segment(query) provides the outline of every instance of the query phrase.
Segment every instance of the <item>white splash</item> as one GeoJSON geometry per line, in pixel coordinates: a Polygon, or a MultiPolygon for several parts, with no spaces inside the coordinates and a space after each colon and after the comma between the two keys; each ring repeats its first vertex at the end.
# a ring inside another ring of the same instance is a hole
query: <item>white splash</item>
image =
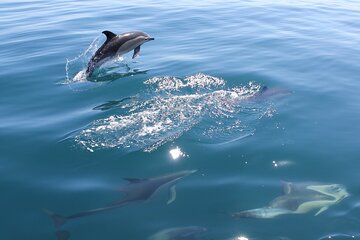
{"type": "Polygon", "coordinates": [[[246,123],[258,120],[263,111],[250,106],[246,107],[246,100],[255,95],[260,90],[260,85],[250,83],[246,86],[224,89],[219,87],[225,85],[225,80],[203,74],[196,74],[182,80],[174,77],[158,77],[147,80],[145,84],[155,88],[147,99],[140,100],[128,108],[127,113],[120,115],[113,115],[93,122],[75,135],[75,141],[90,151],[103,148],[117,148],[127,151],[142,150],[146,152],[151,152],[166,143],[175,140],[191,129],[195,129],[194,135],[199,130],[198,138],[216,138],[223,142],[231,141],[235,138],[240,139],[244,136],[250,136],[254,130],[246,123]],[[179,90],[184,87],[196,87],[198,91],[191,93],[179,90]],[[165,89],[178,91],[173,94],[168,91],[166,95],[159,93],[165,89]]]}
{"type": "Polygon", "coordinates": [[[66,63],[65,67],[66,77],[64,84],[68,84],[74,82],[82,82],[86,80],[86,75],[85,73],[86,69],[80,69],[88,62],[90,58],[95,52],[97,50],[100,43],[99,38],[100,40],[100,36],[97,36],[92,42],[87,49],[80,54],[74,58],[70,59],[66,59],[66,63]]]}
{"type": "Polygon", "coordinates": [[[150,79],[145,81],[144,83],[150,85],[156,85],[156,92],[165,91],[178,91],[182,89],[187,87],[194,88],[207,89],[211,89],[214,87],[224,86],[225,82],[223,79],[214,77],[200,73],[194,75],[186,77],[185,79],[182,79],[174,77],[154,77],[150,79]]]}
{"type": "Polygon", "coordinates": [[[75,82],[79,82],[86,81],[87,76],[86,75],[86,70],[82,70],[80,71],[73,77],[73,81],[75,82]]]}

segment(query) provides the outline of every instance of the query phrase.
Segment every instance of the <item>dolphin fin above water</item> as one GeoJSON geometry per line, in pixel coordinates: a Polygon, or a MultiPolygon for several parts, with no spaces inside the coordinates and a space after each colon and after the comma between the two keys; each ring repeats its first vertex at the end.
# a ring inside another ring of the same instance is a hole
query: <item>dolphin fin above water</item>
{"type": "Polygon", "coordinates": [[[126,206],[132,203],[145,201],[151,198],[157,191],[157,190],[165,185],[171,184],[170,191],[170,198],[168,202],[169,203],[173,202],[176,198],[175,183],[179,180],[197,171],[198,170],[186,170],[156,177],[146,179],[130,178],[125,178],[129,183],[119,190],[124,193],[124,197],[119,201],[114,202],[107,205],[103,207],[92,209],[80,212],[67,216],[63,216],[55,213],[49,210],[45,209],[44,210],[53,222],[56,228],[58,228],[65,224],[68,220],[80,218],[96,214],[126,206]]]}
{"type": "Polygon", "coordinates": [[[102,32],[107,38],[105,44],[111,40],[113,38],[117,36],[116,34],[110,31],[106,30],[102,32]]]}

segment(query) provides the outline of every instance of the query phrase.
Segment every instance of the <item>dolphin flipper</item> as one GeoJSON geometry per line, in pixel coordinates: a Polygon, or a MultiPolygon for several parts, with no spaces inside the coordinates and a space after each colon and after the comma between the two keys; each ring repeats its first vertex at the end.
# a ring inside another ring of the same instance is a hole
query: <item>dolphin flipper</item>
{"type": "Polygon", "coordinates": [[[170,187],[169,190],[169,201],[168,199],[167,204],[171,204],[174,200],[175,202],[176,196],[176,192],[175,185],[174,185],[170,187]]]}
{"type": "Polygon", "coordinates": [[[328,189],[330,185],[311,185],[306,187],[308,188],[306,189],[309,189],[320,193],[325,195],[329,196],[328,189]]]}
{"type": "Polygon", "coordinates": [[[329,208],[328,206],[324,206],[326,207],[322,207],[315,215],[316,217],[318,215],[329,208]]]}
{"type": "Polygon", "coordinates": [[[138,46],[134,49],[134,53],[132,57],[132,59],[133,59],[139,55],[140,53],[140,45],[138,46]]]}

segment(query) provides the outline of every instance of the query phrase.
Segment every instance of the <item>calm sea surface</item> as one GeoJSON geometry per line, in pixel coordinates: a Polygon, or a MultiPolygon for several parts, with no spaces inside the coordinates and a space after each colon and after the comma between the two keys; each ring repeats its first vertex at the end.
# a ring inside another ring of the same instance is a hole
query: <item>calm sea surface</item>
{"type": "MultiPolygon", "coordinates": [[[[263,240],[360,239],[360,2],[356,0],[304,1],[138,1],[2,0],[0,4],[0,167],[1,211],[0,240],[44,240],[51,239],[70,240],[127,239],[142,240],[170,228],[193,226],[205,228],[196,239],[221,240],[263,240]],[[314,217],[321,207],[303,214],[287,214],[268,219],[231,217],[232,213],[264,207],[283,193],[282,186],[284,182],[340,184],[350,195],[314,217]],[[199,170],[177,181],[176,201],[166,204],[169,199],[167,186],[163,186],[148,200],[105,212],[67,221],[63,226],[56,228],[44,208],[66,217],[87,210],[101,208],[125,197],[121,190],[128,184],[123,178],[147,179],[184,170],[199,170]],[[141,46],[141,55],[133,60],[131,52],[108,63],[99,69],[89,81],[75,76],[86,68],[88,61],[105,39],[101,33],[104,29],[119,33],[137,30],[146,32],[156,39],[141,46]]],[[[194,239],[191,233],[184,230],[183,236],[163,239],[194,239]]]]}

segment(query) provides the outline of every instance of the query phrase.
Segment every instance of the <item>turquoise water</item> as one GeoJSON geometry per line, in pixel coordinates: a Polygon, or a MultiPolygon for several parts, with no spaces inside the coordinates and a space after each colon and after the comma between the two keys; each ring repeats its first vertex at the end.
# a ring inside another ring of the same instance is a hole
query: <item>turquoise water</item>
{"type": "Polygon", "coordinates": [[[165,229],[189,226],[205,227],[207,231],[199,234],[199,239],[277,239],[356,239],[360,239],[359,137],[360,131],[360,3],[356,1],[228,1],[163,1],[151,3],[147,1],[42,1],[4,1],[0,2],[0,62],[1,70],[0,139],[1,239],[56,239],[56,229],[43,209],[48,209],[64,216],[91,209],[99,208],[122,198],[121,187],[127,184],[122,178],[149,178],[179,171],[195,169],[199,171],[178,181],[176,200],[167,206],[168,195],[165,188],[154,195],[150,200],[90,216],[69,221],[58,230],[66,232],[59,239],[96,239],[145,239],[165,229]],[[288,214],[269,219],[233,219],[231,213],[262,207],[281,194],[283,181],[332,183],[344,185],[351,195],[315,217],[317,210],[302,214],[288,214]],[[133,60],[130,53],[102,67],[91,81],[73,78],[77,73],[85,68],[88,60],[105,39],[101,34],[104,29],[119,33],[141,29],[156,39],[142,46],[140,57],[133,60]]]}

